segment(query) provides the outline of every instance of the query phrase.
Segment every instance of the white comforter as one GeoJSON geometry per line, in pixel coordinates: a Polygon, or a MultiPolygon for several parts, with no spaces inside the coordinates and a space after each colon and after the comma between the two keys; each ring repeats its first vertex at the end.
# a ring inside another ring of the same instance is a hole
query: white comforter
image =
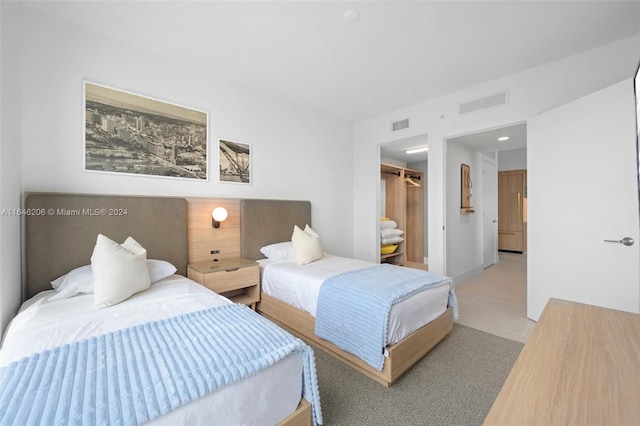
{"type": "MultiPolygon", "coordinates": [[[[150,289],[136,295],[117,305],[102,309],[95,309],[92,294],[82,294],[68,299],[49,301],[55,290],[46,291],[25,302],[5,333],[0,351],[0,367],[26,356],[60,345],[121,329],[137,324],[170,317],[232,302],[181,275],[173,275],[151,285],[150,289]]],[[[250,378],[180,408],[152,422],[158,424],[210,424],[213,417],[220,424],[273,424],[295,410],[301,396],[302,361],[298,355],[294,355],[250,378]]]]}
{"type": "MultiPolygon", "coordinates": [[[[341,273],[376,265],[371,262],[325,254],[322,259],[303,265],[298,265],[295,260],[276,261],[267,259],[259,261],[262,272],[261,288],[263,292],[304,310],[315,317],[317,309],[317,304],[320,287],[326,279],[341,273]]],[[[387,345],[395,344],[419,328],[439,317],[447,308],[449,286],[445,286],[421,292],[393,306],[390,313],[387,340],[387,345]]]]}

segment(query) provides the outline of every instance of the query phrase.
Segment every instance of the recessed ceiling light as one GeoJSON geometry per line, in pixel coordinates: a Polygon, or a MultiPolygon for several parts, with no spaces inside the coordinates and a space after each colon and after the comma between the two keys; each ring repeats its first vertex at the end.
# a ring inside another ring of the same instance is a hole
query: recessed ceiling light
{"type": "Polygon", "coordinates": [[[412,154],[417,153],[424,152],[428,151],[428,146],[422,146],[424,147],[419,147],[411,149],[405,150],[406,154],[412,154]]]}
{"type": "Polygon", "coordinates": [[[499,137],[498,140],[499,141],[503,142],[509,140],[509,137],[507,136],[502,136],[504,137],[499,137]]]}
{"type": "Polygon", "coordinates": [[[360,15],[358,11],[353,9],[351,10],[347,10],[343,15],[343,21],[346,23],[354,23],[360,20],[360,15]]]}

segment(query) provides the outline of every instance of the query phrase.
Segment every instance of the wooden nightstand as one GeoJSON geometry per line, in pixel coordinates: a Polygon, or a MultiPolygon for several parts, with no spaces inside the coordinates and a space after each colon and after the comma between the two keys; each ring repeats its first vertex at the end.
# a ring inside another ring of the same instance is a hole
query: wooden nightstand
{"type": "Polygon", "coordinates": [[[210,261],[197,263],[188,265],[187,277],[226,297],[237,303],[248,305],[255,310],[256,304],[260,299],[260,268],[258,263],[254,261],[242,258],[235,258],[216,261],[210,261]]]}

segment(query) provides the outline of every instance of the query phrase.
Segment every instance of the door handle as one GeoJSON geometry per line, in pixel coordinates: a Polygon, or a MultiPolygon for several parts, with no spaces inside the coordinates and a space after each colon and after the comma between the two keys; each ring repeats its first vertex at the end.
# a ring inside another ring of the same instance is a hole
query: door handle
{"type": "Polygon", "coordinates": [[[619,240],[604,240],[604,242],[611,242],[618,243],[622,244],[626,246],[632,246],[634,243],[635,242],[633,238],[629,237],[624,237],[623,239],[619,240]]]}

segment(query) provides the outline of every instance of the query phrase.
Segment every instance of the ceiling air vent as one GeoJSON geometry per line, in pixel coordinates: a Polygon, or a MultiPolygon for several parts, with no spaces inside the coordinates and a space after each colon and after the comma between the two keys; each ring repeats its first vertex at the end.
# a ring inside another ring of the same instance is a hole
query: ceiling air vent
{"type": "Polygon", "coordinates": [[[507,90],[499,93],[489,96],[482,98],[459,104],[459,114],[464,114],[476,111],[501,105],[507,103],[507,90]]]}
{"type": "Polygon", "coordinates": [[[398,121],[392,123],[392,131],[397,131],[408,128],[409,126],[409,118],[398,121]]]}

